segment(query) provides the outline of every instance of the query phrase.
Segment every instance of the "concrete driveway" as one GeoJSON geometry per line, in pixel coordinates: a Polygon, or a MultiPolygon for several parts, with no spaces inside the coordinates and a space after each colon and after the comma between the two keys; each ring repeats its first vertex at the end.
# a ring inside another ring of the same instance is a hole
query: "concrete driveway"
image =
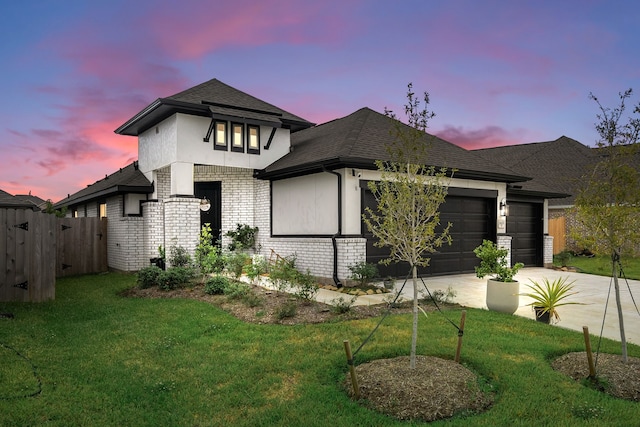
{"type": "MultiPolygon", "coordinates": [[[[568,277],[569,281],[575,280],[574,289],[578,293],[567,300],[585,303],[585,305],[571,305],[560,307],[558,310],[561,320],[555,327],[561,327],[581,332],[586,325],[592,335],[599,336],[602,328],[604,337],[620,341],[619,324],[612,279],[608,277],[569,272],[565,272],[542,268],[523,268],[515,278],[520,282],[520,293],[529,291],[525,285],[532,280],[540,281],[544,278],[551,280],[561,277],[568,277]],[[607,306],[607,296],[609,301],[607,306]]],[[[450,286],[456,293],[455,302],[465,307],[482,308],[486,309],[485,297],[486,291],[486,279],[479,279],[472,274],[463,274],[428,278],[424,279],[431,292],[439,289],[444,291],[450,286]]],[[[640,345],[640,316],[632,300],[629,288],[637,302],[640,306],[640,281],[628,280],[629,289],[622,278],[620,284],[626,337],[628,342],[640,345]]],[[[535,316],[528,303],[533,301],[529,298],[520,296],[520,308],[514,314],[534,320],[535,316]]],[[[381,295],[359,296],[356,305],[363,305],[383,303],[381,295]]],[[[343,294],[322,289],[316,298],[321,301],[331,303],[331,300],[343,294]]],[[[406,299],[412,299],[413,290],[410,280],[402,291],[406,299]]],[[[400,289],[403,281],[397,281],[395,289],[400,289]]],[[[419,291],[423,286],[419,281],[419,291]]]]}

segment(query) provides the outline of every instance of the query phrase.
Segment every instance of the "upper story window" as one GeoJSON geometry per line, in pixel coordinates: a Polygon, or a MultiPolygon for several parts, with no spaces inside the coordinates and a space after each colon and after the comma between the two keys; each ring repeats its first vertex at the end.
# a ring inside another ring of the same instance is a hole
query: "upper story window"
{"type": "Polygon", "coordinates": [[[233,123],[232,126],[232,151],[240,152],[244,152],[244,128],[243,124],[233,123]]]}
{"type": "Polygon", "coordinates": [[[259,130],[259,126],[255,126],[249,125],[248,128],[248,153],[255,154],[260,154],[260,145],[259,130]]]}
{"type": "Polygon", "coordinates": [[[215,123],[214,144],[214,148],[220,150],[227,150],[227,122],[216,121],[215,123]]]}

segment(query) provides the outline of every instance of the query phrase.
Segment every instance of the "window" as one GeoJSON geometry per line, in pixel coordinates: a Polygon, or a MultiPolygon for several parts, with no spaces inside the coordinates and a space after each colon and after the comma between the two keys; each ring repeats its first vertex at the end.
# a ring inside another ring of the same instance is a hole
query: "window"
{"type": "Polygon", "coordinates": [[[227,123],[223,122],[215,121],[214,148],[220,150],[227,150],[227,123]]]}
{"type": "Polygon", "coordinates": [[[100,203],[99,204],[99,218],[103,218],[107,217],[107,207],[106,202],[102,202],[100,203]]]}
{"type": "Polygon", "coordinates": [[[248,125],[248,153],[255,154],[260,154],[260,147],[259,128],[258,126],[254,126],[248,125]]]}
{"type": "Polygon", "coordinates": [[[232,126],[232,151],[240,152],[244,152],[244,125],[235,123],[232,126]]]}

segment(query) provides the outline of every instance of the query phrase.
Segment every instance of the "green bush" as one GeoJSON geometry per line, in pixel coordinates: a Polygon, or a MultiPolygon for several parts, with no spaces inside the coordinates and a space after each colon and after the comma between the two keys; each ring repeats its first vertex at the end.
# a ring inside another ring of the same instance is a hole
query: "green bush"
{"type": "Polygon", "coordinates": [[[173,290],[182,287],[189,282],[195,277],[195,273],[193,269],[189,267],[172,267],[161,273],[158,278],[158,285],[160,289],[167,291],[173,290]]]}
{"type": "Polygon", "coordinates": [[[297,286],[295,294],[298,298],[308,301],[314,300],[319,288],[314,276],[311,275],[307,269],[307,273],[300,273],[299,271],[294,280],[297,286]]]}
{"type": "Polygon", "coordinates": [[[138,272],[137,279],[138,286],[142,289],[150,288],[157,285],[159,276],[162,274],[163,270],[156,266],[150,266],[142,269],[138,272]]]}
{"type": "Polygon", "coordinates": [[[279,307],[276,312],[276,316],[278,320],[282,320],[286,318],[291,318],[295,316],[297,312],[297,306],[293,301],[289,301],[279,307]]]}
{"type": "Polygon", "coordinates": [[[356,295],[347,300],[341,296],[332,300],[331,299],[332,311],[338,314],[343,314],[349,312],[357,299],[356,295]]]}
{"type": "Polygon", "coordinates": [[[243,297],[242,300],[247,306],[251,307],[255,307],[262,306],[264,302],[264,299],[258,295],[253,292],[248,292],[248,294],[243,297]]]}
{"type": "Polygon", "coordinates": [[[171,246],[170,249],[169,264],[170,262],[171,267],[187,267],[191,265],[191,257],[186,249],[180,246],[171,246]]]}
{"type": "Polygon", "coordinates": [[[216,275],[216,276],[209,278],[206,282],[204,286],[204,293],[211,295],[220,294],[224,294],[224,293],[230,282],[226,277],[220,275],[216,275]]]}
{"type": "Polygon", "coordinates": [[[373,279],[379,275],[378,270],[376,265],[362,261],[358,263],[352,265],[348,267],[351,273],[350,279],[358,281],[360,285],[365,285],[373,279]]]}
{"type": "Polygon", "coordinates": [[[198,245],[195,252],[195,260],[202,274],[219,273],[223,271],[224,267],[224,258],[219,247],[214,244],[213,237],[211,230],[210,224],[208,222],[202,226],[198,245]]]}
{"type": "Polygon", "coordinates": [[[228,246],[229,250],[232,251],[254,248],[255,245],[256,235],[258,231],[258,227],[251,227],[245,224],[237,224],[236,230],[231,230],[226,233],[226,236],[230,237],[232,241],[228,246]]]}
{"type": "Polygon", "coordinates": [[[290,256],[278,259],[269,269],[269,279],[279,291],[286,292],[291,284],[295,282],[299,273],[295,266],[296,258],[294,254],[290,256]]]}
{"type": "Polygon", "coordinates": [[[244,283],[236,281],[231,281],[226,287],[224,291],[224,295],[225,295],[230,299],[242,299],[246,297],[251,291],[250,286],[244,283]]]}
{"type": "Polygon", "coordinates": [[[262,256],[257,255],[253,257],[253,258],[251,263],[246,265],[244,269],[247,275],[252,281],[260,275],[267,272],[268,268],[266,259],[262,256]]]}
{"type": "Polygon", "coordinates": [[[233,252],[227,256],[226,261],[226,269],[233,274],[235,278],[239,278],[242,274],[243,270],[248,263],[250,259],[249,255],[245,253],[239,252],[233,252]]]}

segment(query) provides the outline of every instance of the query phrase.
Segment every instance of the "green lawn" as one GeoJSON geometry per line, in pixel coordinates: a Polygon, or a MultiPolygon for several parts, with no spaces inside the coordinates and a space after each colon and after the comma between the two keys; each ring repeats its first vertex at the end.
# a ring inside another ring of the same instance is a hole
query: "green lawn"
{"type": "MultiPolygon", "coordinates": [[[[135,277],[115,273],[58,280],[56,301],[40,304],[0,303],[0,312],[13,312],[14,319],[0,318],[0,426],[378,426],[411,425],[380,415],[350,400],[340,384],[347,371],[343,340],[350,339],[354,350],[374,327],[378,319],[295,326],[245,324],[217,308],[199,301],[170,299],[149,300],[118,297],[118,292],[135,284],[135,277]],[[24,397],[38,391],[40,380],[42,390],[34,397],[24,397]]],[[[481,310],[468,309],[462,357],[464,364],[481,376],[485,387],[498,393],[493,407],[483,414],[428,424],[434,426],[619,426],[638,425],[640,406],[636,403],[619,400],[574,382],[551,369],[548,360],[566,352],[583,350],[582,334],[520,318],[481,310]]],[[[411,315],[394,315],[386,319],[370,343],[357,355],[356,362],[408,354],[410,343],[411,315]]],[[[453,359],[458,332],[439,314],[421,318],[418,353],[453,359]]],[[[619,343],[604,341],[603,350],[619,353],[619,343]]],[[[640,356],[640,347],[629,345],[630,356],[640,356]]],[[[461,317],[458,309],[447,313],[456,321],[461,317]]]]}
{"type": "MultiPolygon", "coordinates": [[[[611,258],[606,256],[598,256],[590,258],[581,256],[572,257],[567,264],[573,267],[579,268],[581,272],[598,275],[611,276],[612,272],[612,267],[611,258]]],[[[625,274],[628,279],[640,280],[640,258],[624,258],[620,261],[625,274]]],[[[560,264],[554,257],[554,263],[556,266],[560,266],[560,264]]]]}

